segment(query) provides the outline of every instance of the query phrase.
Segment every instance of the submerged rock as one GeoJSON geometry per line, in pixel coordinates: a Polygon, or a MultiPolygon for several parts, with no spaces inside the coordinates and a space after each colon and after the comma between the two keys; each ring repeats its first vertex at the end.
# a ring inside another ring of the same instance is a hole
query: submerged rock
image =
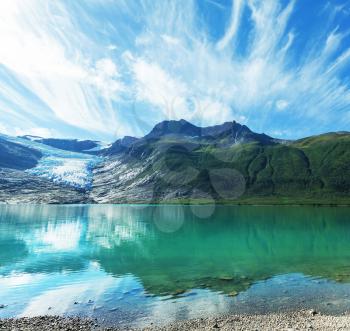
{"type": "Polygon", "coordinates": [[[314,315],[318,314],[316,310],[313,309],[309,311],[309,314],[313,316],[316,316],[314,315]]]}
{"type": "Polygon", "coordinates": [[[228,276],[223,276],[218,278],[220,279],[218,280],[227,281],[233,281],[234,279],[234,277],[228,276]]]}
{"type": "Polygon", "coordinates": [[[172,294],[176,296],[181,295],[187,292],[186,291],[185,289],[178,289],[172,294]]]}

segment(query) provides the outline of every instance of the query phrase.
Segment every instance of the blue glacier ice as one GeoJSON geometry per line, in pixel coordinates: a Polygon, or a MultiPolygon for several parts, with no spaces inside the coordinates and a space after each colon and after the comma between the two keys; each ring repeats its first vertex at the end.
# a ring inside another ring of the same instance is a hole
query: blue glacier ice
{"type": "Polygon", "coordinates": [[[58,184],[63,184],[82,189],[90,189],[92,182],[92,170],[102,159],[101,157],[80,153],[66,151],[39,143],[34,140],[30,140],[18,137],[12,137],[0,134],[0,137],[14,143],[18,144],[40,151],[43,156],[39,161],[36,167],[26,170],[28,173],[49,179],[58,184]]]}

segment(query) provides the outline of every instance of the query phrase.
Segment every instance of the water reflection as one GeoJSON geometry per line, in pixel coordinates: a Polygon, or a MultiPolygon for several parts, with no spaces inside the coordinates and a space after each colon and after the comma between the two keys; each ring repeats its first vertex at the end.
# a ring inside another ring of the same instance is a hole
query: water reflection
{"type": "Polygon", "coordinates": [[[124,242],[131,241],[136,241],[138,238],[147,237],[147,227],[142,217],[143,215],[139,209],[135,214],[135,208],[122,206],[118,208],[112,205],[109,205],[102,208],[89,208],[87,218],[89,219],[86,239],[91,245],[108,249],[112,249],[122,245],[124,242]]]}
{"type": "MultiPolygon", "coordinates": [[[[218,207],[213,217],[207,220],[197,219],[188,208],[180,206],[151,207],[142,211],[142,217],[136,209],[127,213],[136,220],[128,224],[132,227],[141,222],[149,230],[141,236],[135,236],[132,241],[125,242],[119,247],[99,248],[93,256],[109,274],[120,275],[131,273],[138,276],[142,281],[147,291],[154,294],[175,294],[188,289],[202,287],[210,288],[227,293],[244,290],[254,281],[268,278],[278,274],[299,272],[308,275],[317,276],[346,281],[350,279],[350,243],[349,239],[350,231],[347,209],[333,209],[269,207],[218,207]],[[179,230],[171,233],[162,230],[158,225],[162,220],[167,224],[176,222],[180,214],[183,225],[179,230]]],[[[107,239],[113,237],[113,233],[106,233],[107,239]]]]}
{"type": "MultiPolygon", "coordinates": [[[[339,282],[350,282],[350,237],[349,208],[277,207],[216,207],[212,217],[205,219],[196,217],[189,206],[149,206],[141,208],[126,205],[70,206],[4,206],[0,207],[0,300],[7,298],[18,299],[24,292],[31,304],[22,306],[20,312],[24,315],[34,312],[47,313],[47,305],[58,298],[67,298],[55,314],[74,309],[72,302],[79,300],[86,303],[89,297],[108,297],[114,306],[115,300],[121,300],[124,306],[137,307],[133,293],[137,293],[139,305],[153,296],[180,299],[198,289],[209,290],[234,296],[245,291],[258,281],[286,274],[300,274],[329,279],[339,282]],[[121,292],[119,299],[114,296],[121,292]]],[[[157,302],[157,310],[172,309],[170,304],[157,302]]],[[[206,291],[202,299],[210,297],[206,291]]]]}

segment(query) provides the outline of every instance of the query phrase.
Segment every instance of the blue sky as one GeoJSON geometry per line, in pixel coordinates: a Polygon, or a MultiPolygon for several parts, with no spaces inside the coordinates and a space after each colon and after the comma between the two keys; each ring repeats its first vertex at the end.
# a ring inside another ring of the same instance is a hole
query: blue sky
{"type": "Polygon", "coordinates": [[[258,132],[264,132],[276,137],[295,138],[329,131],[350,130],[350,1],[346,0],[167,0],[86,0],[79,1],[62,0],[0,0],[0,132],[13,135],[30,134],[43,136],[89,138],[110,141],[125,135],[142,136],[161,120],[184,118],[198,125],[209,125],[235,120],[258,132]]]}

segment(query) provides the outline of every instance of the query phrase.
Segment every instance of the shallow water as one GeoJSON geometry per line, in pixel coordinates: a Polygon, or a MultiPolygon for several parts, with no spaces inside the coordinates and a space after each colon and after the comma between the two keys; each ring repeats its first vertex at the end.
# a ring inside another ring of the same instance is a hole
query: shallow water
{"type": "Polygon", "coordinates": [[[77,315],[96,317],[106,324],[119,324],[144,326],[150,323],[165,323],[173,320],[231,313],[261,313],[304,308],[314,308],[329,313],[342,313],[350,309],[350,208],[226,206],[134,206],[130,205],[20,206],[0,205],[0,303],[7,306],[0,310],[0,317],[31,316],[46,314],[77,315]]]}

